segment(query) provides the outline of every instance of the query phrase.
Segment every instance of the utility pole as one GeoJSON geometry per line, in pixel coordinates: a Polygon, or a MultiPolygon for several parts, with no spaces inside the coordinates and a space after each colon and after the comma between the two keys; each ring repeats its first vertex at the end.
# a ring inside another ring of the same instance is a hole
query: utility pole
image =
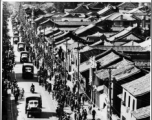
{"type": "Polygon", "coordinates": [[[66,42],[66,52],[65,56],[66,60],[65,61],[65,85],[66,83],[66,76],[67,78],[66,72],[66,68],[67,56],[67,39],[66,42]]]}
{"type": "Polygon", "coordinates": [[[108,69],[109,71],[109,111],[108,112],[109,116],[109,120],[112,120],[111,116],[112,116],[111,103],[111,83],[112,83],[111,79],[112,73],[112,69],[117,69],[114,67],[111,67],[107,68],[102,68],[104,69],[108,69]]]}
{"type": "MultiPolygon", "coordinates": [[[[78,102],[79,100],[80,95],[79,97],[79,94],[80,87],[79,83],[80,85],[79,80],[79,48],[80,50],[79,45],[79,40],[78,43],[78,50],[77,48],[78,52],[78,102]]],[[[81,104],[79,103],[78,103],[79,105],[81,104]]]]}
{"type": "MultiPolygon", "coordinates": [[[[53,75],[54,70],[53,69],[54,61],[53,61],[55,57],[54,56],[53,52],[54,48],[54,41],[55,43],[54,38],[54,34],[53,34],[53,38],[52,41],[53,39],[52,44],[52,77],[53,75]]],[[[52,28],[52,30],[54,33],[53,29],[55,28],[55,23],[52,28]]]]}
{"type": "Polygon", "coordinates": [[[112,120],[111,117],[112,116],[111,111],[111,67],[109,70],[109,96],[110,108],[109,112],[110,116],[109,114],[110,117],[110,120],[112,120]]]}

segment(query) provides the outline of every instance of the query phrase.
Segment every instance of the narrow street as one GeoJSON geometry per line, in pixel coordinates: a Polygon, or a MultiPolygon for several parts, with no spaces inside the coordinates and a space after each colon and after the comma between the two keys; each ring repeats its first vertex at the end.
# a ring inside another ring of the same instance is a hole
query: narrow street
{"type": "Polygon", "coordinates": [[[151,20],[151,3],[145,2],[86,2],[46,2],[42,1],[36,2],[13,2],[3,2],[2,19],[3,19],[2,30],[2,106],[2,120],[140,120],[150,120],[150,80],[151,66],[150,62],[151,46],[151,38],[150,34],[151,20]]]}
{"type": "MultiPolygon", "coordinates": [[[[37,81],[37,70],[35,66],[34,69],[34,78],[32,79],[24,80],[22,77],[22,64],[19,62],[20,58],[20,54],[17,50],[17,45],[14,45],[15,58],[15,62],[17,63],[14,68],[16,79],[17,79],[19,88],[24,88],[25,92],[25,94],[24,96],[30,92],[30,87],[32,83],[35,85],[35,92],[40,93],[42,97],[42,109],[41,118],[34,118],[34,120],[41,120],[39,119],[46,120],[57,120],[56,113],[55,113],[57,105],[57,102],[53,100],[52,99],[52,95],[45,91],[44,87],[40,86],[39,85],[37,81]]],[[[33,118],[27,118],[26,114],[25,113],[25,100],[24,98],[19,100],[17,106],[14,102],[14,98],[12,95],[11,100],[12,100],[11,104],[12,110],[11,112],[13,112],[12,115],[12,120],[33,120],[33,118]]],[[[12,29],[10,29],[11,42],[13,45],[13,33],[12,29]]],[[[9,28],[12,28],[11,24],[11,20],[9,18],[9,28]]]]}

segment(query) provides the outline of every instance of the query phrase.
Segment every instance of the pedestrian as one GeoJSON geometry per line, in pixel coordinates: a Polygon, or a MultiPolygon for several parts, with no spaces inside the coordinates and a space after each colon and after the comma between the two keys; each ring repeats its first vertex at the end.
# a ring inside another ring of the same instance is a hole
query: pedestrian
{"type": "Polygon", "coordinates": [[[48,84],[46,82],[45,84],[45,92],[47,89],[48,84]]]}
{"type": "Polygon", "coordinates": [[[83,93],[82,97],[82,101],[84,106],[85,99],[85,95],[83,93]]]}
{"type": "Polygon", "coordinates": [[[93,119],[91,120],[95,120],[96,111],[95,110],[95,105],[93,105],[92,116],[93,119]]]}
{"type": "Polygon", "coordinates": [[[87,118],[87,111],[88,110],[84,109],[83,114],[83,120],[86,120],[87,118]]]}
{"type": "Polygon", "coordinates": [[[74,119],[77,120],[77,111],[75,109],[74,114],[74,119]]]}
{"type": "Polygon", "coordinates": [[[48,89],[49,95],[52,90],[52,84],[50,83],[48,87],[48,89]]]}

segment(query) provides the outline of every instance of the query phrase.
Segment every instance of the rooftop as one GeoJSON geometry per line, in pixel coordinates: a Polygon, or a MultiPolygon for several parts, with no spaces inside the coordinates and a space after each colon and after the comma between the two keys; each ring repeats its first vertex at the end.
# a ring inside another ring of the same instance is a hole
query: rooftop
{"type": "Polygon", "coordinates": [[[100,2],[94,2],[90,4],[87,6],[94,9],[102,9],[104,6],[104,4],[100,2]]]}
{"type": "Polygon", "coordinates": [[[121,30],[123,31],[118,32],[110,37],[106,39],[108,39],[110,41],[118,41],[119,40],[120,41],[124,39],[122,38],[127,38],[127,40],[135,40],[140,41],[144,39],[144,38],[140,36],[135,34],[133,31],[134,28],[135,30],[135,27],[128,27],[128,28],[121,30]]]}
{"type": "Polygon", "coordinates": [[[130,41],[130,42],[123,44],[123,46],[140,46],[139,43],[138,43],[134,41],[130,41]]]}
{"type": "MultiPolygon", "coordinates": [[[[89,24],[89,25],[85,27],[81,27],[80,29],[75,30],[75,34],[80,35],[84,33],[86,33],[88,35],[90,35],[100,31],[101,32],[103,32],[105,30],[101,27],[96,26],[93,22],[92,24],[89,24]]],[[[85,35],[85,36],[86,36],[87,35],[85,35]]]]}
{"type": "MultiPolygon", "coordinates": [[[[114,21],[115,20],[119,20],[132,21],[137,20],[137,18],[136,18],[131,14],[126,14],[118,12],[117,12],[115,13],[114,13],[105,18],[105,20],[109,20],[114,21]]],[[[139,19],[139,18],[138,17],[138,19],[139,19]]]]}
{"type": "MultiPolygon", "coordinates": [[[[140,70],[134,66],[134,63],[128,60],[124,59],[123,60],[111,66],[112,67],[117,69],[112,70],[112,76],[116,78],[117,81],[119,81],[135,74],[139,72],[140,72],[140,70]]],[[[107,70],[100,70],[95,73],[97,76],[98,77],[101,79],[104,79],[109,78],[109,71],[107,70]]]]}
{"type": "Polygon", "coordinates": [[[147,107],[143,107],[139,109],[138,108],[135,112],[134,110],[133,113],[132,113],[135,118],[137,119],[141,119],[145,118],[150,117],[150,106],[145,106],[147,107]]]}
{"type": "Polygon", "coordinates": [[[91,21],[81,21],[83,22],[79,21],[69,21],[65,22],[61,21],[56,21],[55,23],[61,26],[73,26],[71,25],[80,26],[85,25],[86,26],[92,23],[91,21]]]}
{"type": "Polygon", "coordinates": [[[96,13],[99,15],[102,15],[106,12],[113,9],[116,9],[116,7],[109,5],[105,7],[96,13]]]}
{"type": "Polygon", "coordinates": [[[135,96],[140,96],[149,92],[150,92],[150,74],[148,74],[144,76],[131,82],[127,83],[123,85],[121,86],[130,93],[135,96]]]}
{"type": "MultiPolygon", "coordinates": [[[[78,47],[78,42],[74,42],[74,43],[68,46],[69,51],[70,50],[74,49],[78,47]]],[[[84,45],[83,43],[79,43],[79,47],[81,46],[85,46],[84,45]]]]}
{"type": "Polygon", "coordinates": [[[89,8],[88,10],[86,6],[82,4],[82,5],[79,6],[69,12],[70,13],[88,13],[89,12],[89,8]]]}

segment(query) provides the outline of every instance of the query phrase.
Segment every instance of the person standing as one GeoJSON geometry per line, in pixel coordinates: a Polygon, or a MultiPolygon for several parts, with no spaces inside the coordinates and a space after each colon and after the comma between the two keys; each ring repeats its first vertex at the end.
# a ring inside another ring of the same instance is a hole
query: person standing
{"type": "Polygon", "coordinates": [[[52,84],[50,82],[48,89],[49,95],[52,90],[52,84]]]}
{"type": "Polygon", "coordinates": [[[95,110],[95,105],[93,105],[92,116],[93,119],[91,120],[95,120],[96,111],[95,110]]]}
{"type": "Polygon", "coordinates": [[[87,111],[88,110],[84,109],[83,114],[83,120],[86,120],[87,118],[87,111]]]}

